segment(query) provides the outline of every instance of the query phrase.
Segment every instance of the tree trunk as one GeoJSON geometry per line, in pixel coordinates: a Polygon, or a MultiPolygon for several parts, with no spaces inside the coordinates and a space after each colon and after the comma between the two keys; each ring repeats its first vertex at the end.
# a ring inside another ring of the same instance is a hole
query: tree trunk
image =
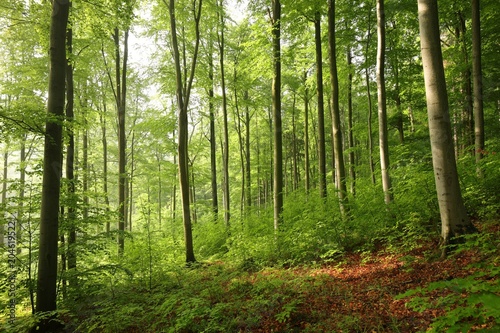
{"type": "MultiPolygon", "coordinates": [[[[7,205],[7,189],[8,167],[8,158],[9,154],[8,152],[8,148],[6,147],[4,152],[3,175],[2,193],[1,196],[2,201],[1,202],[3,206],[7,205]]],[[[6,219],[7,213],[8,212],[2,212],[3,217],[2,215],[0,218],[0,246],[4,246],[5,242],[5,227],[4,220],[6,219]]]]}
{"type": "Polygon", "coordinates": [[[484,120],[483,105],[482,69],[481,58],[481,47],[480,4],[480,0],[472,0],[472,54],[473,90],[474,102],[473,106],[474,118],[475,148],[476,168],[478,176],[482,177],[482,170],[480,164],[482,158],[485,145],[484,120]]]}
{"type": "Polygon", "coordinates": [[[349,165],[350,187],[350,191],[353,196],[357,195],[356,194],[356,179],[355,166],[356,162],[355,157],[355,150],[354,152],[355,145],[353,133],[353,114],[352,91],[353,75],[352,58],[351,49],[349,45],[347,52],[348,77],[348,134],[349,156],[349,165]]]}
{"type": "MultiPolygon", "coordinates": [[[[65,91],[66,49],[65,41],[69,10],[69,1],[53,1],[50,34],[50,68],[47,110],[49,117],[46,123],[43,168],[42,192],[40,220],[40,232],[37,287],[36,313],[56,311],[56,295],[58,244],[59,204],[62,163],[62,118],[64,117],[65,91]]],[[[47,332],[56,331],[61,324],[51,316],[38,323],[38,332],[47,332]]],[[[36,323],[32,330],[37,330],[36,323]]]]}
{"type": "Polygon", "coordinates": [[[251,165],[250,156],[251,158],[250,147],[250,118],[249,104],[248,106],[249,100],[249,95],[248,90],[245,90],[245,94],[244,96],[246,104],[245,105],[245,157],[246,165],[245,169],[246,187],[246,195],[247,209],[252,206],[251,176],[251,171],[250,169],[251,165]]]}
{"type": "Polygon", "coordinates": [[[310,170],[309,147],[309,91],[307,85],[307,71],[305,71],[303,79],[304,87],[304,164],[304,184],[306,193],[308,193],[310,188],[310,170]]]}
{"type": "MultiPolygon", "coordinates": [[[[466,212],[462,199],[454,152],[446,85],[440,41],[440,37],[437,2],[433,0],[418,0],[418,10],[421,46],[424,74],[432,155],[435,180],[442,225],[442,234],[443,245],[447,245],[452,237],[461,235],[475,230],[466,212]]],[[[443,255],[447,249],[443,246],[443,255]]]]}
{"type": "Polygon", "coordinates": [[[365,77],[366,91],[368,102],[368,145],[369,163],[371,179],[372,184],[374,185],[376,184],[375,171],[373,156],[373,144],[372,121],[372,108],[373,110],[372,102],[370,85],[369,70],[369,61],[368,57],[369,53],[369,48],[372,34],[371,31],[371,9],[368,13],[368,29],[366,42],[365,57],[365,77]]]}
{"type": "Polygon", "coordinates": [[[332,129],[333,139],[336,180],[336,184],[339,198],[340,208],[343,216],[346,216],[348,212],[347,203],[348,201],[347,196],[345,170],[342,145],[342,133],[340,121],[339,92],[336,52],[335,19],[335,0],[328,0],[328,31],[329,47],[330,69],[331,95],[332,121],[332,129]]]}
{"type": "Polygon", "coordinates": [[[388,140],[387,117],[386,101],[385,78],[384,72],[385,70],[385,17],[384,0],[377,0],[377,34],[378,38],[377,49],[377,72],[378,108],[379,132],[379,145],[382,183],[385,203],[388,204],[392,202],[392,187],[389,172],[389,153],[388,140]]]}
{"type": "Polygon", "coordinates": [[[281,99],[281,47],[280,43],[281,37],[281,5],[280,0],[272,0],[272,33],[273,55],[273,70],[272,93],[272,107],[274,131],[274,186],[273,190],[274,200],[274,228],[277,232],[282,220],[283,202],[283,182],[282,139],[281,99]]]}
{"type": "MultiPolygon", "coordinates": [[[[225,45],[224,34],[225,26],[223,13],[218,13],[220,22],[220,30],[218,34],[219,58],[221,77],[222,103],[223,119],[223,192],[224,220],[227,227],[229,227],[230,219],[230,202],[229,179],[229,144],[228,125],[227,102],[225,79],[224,52],[225,45]]],[[[220,7],[219,11],[223,11],[223,6],[222,2],[217,1],[217,6],[220,7]]]]}
{"type": "Polygon", "coordinates": [[[215,123],[214,100],[214,71],[212,51],[212,44],[210,41],[210,48],[208,56],[209,58],[209,73],[210,87],[208,92],[209,96],[209,107],[210,129],[210,149],[211,171],[211,180],[212,202],[212,211],[214,215],[214,221],[217,221],[218,217],[218,199],[217,176],[217,166],[216,168],[217,161],[216,150],[215,123]]]}
{"type": "Polygon", "coordinates": [[[24,210],[25,190],[26,168],[26,141],[27,135],[23,133],[22,138],[20,153],[20,174],[19,178],[20,182],[19,193],[19,203],[17,213],[16,237],[17,251],[17,255],[21,254],[21,247],[20,245],[22,240],[23,228],[22,223],[24,219],[24,210]]]}
{"type": "Polygon", "coordinates": [[[170,0],[168,6],[170,18],[172,50],[173,50],[176,81],[176,91],[178,114],[178,163],[179,183],[181,192],[182,212],[183,218],[186,259],[186,263],[189,264],[196,262],[194,254],[191,217],[189,194],[190,189],[189,182],[188,139],[188,107],[190,94],[195,71],[200,39],[199,23],[201,16],[202,0],[198,1],[198,7],[196,10],[196,0],[193,1],[195,27],[196,31],[196,37],[194,53],[191,65],[190,75],[184,90],[182,77],[181,64],[177,35],[175,9],[175,0],[170,0]]]}
{"type": "Polygon", "coordinates": [[[66,71],[66,91],[67,95],[66,112],[67,129],[68,137],[68,142],[66,154],[66,176],[68,184],[68,193],[70,205],[67,208],[67,219],[69,232],[67,254],[67,269],[76,269],[77,262],[76,255],[76,208],[75,185],[76,180],[74,174],[75,151],[74,128],[74,89],[72,53],[72,43],[73,35],[72,30],[70,27],[67,31],[66,36],[67,51],[70,56],[67,60],[66,71]]]}
{"type": "MultiPolygon", "coordinates": [[[[108,190],[108,180],[107,163],[108,159],[107,146],[107,140],[106,119],[106,115],[107,111],[105,94],[103,97],[103,109],[100,114],[101,132],[102,149],[103,157],[103,188],[106,211],[109,212],[110,210],[110,206],[108,190]]],[[[108,220],[106,223],[106,232],[109,236],[110,230],[110,223],[108,220]]]]}
{"type": "Polygon", "coordinates": [[[317,91],[318,113],[318,167],[319,185],[320,197],[324,199],[327,195],[326,182],[326,153],[325,132],[324,109],[323,82],[322,50],[321,29],[321,16],[320,12],[316,12],[314,21],[315,33],[315,43],[316,49],[315,53],[316,57],[316,71],[317,91]]]}

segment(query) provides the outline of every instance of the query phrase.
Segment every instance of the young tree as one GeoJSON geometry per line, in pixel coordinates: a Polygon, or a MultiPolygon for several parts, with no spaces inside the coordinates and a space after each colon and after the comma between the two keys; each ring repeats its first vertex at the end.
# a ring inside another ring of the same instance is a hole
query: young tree
{"type": "Polygon", "coordinates": [[[339,198],[340,206],[343,215],[346,215],[347,211],[347,196],[345,170],[342,145],[342,134],[340,120],[339,93],[338,75],[337,68],[336,47],[335,24],[335,0],[328,0],[328,32],[329,48],[330,70],[331,96],[332,118],[332,125],[334,152],[336,178],[336,184],[339,198]]]}
{"type": "MultiPolygon", "coordinates": [[[[40,235],[37,286],[36,313],[50,312],[56,310],[57,259],[58,252],[59,201],[62,164],[62,120],[64,115],[65,93],[66,51],[66,31],[69,13],[70,1],[66,0],[52,1],[52,11],[50,33],[50,68],[47,110],[49,117],[46,123],[43,168],[42,193],[40,219],[40,235]]],[[[33,331],[44,332],[53,332],[60,323],[50,316],[33,326],[33,331]]]]}
{"type": "Polygon", "coordinates": [[[224,220],[227,226],[229,226],[230,220],[230,209],[229,164],[229,145],[228,122],[227,101],[225,69],[224,55],[225,53],[225,35],[224,37],[225,23],[223,1],[218,0],[216,1],[217,7],[217,12],[219,20],[219,28],[217,36],[219,51],[219,62],[221,74],[222,105],[223,119],[223,149],[222,153],[223,157],[223,194],[224,216],[224,220]]]}
{"type": "Polygon", "coordinates": [[[282,145],[282,130],[281,107],[281,20],[281,5],[280,0],[272,0],[272,29],[273,61],[272,101],[272,107],[274,131],[274,204],[274,229],[278,230],[279,225],[281,224],[283,207],[283,186],[282,145]]]}
{"type": "Polygon", "coordinates": [[[190,192],[189,180],[188,139],[188,108],[190,95],[195,71],[200,39],[200,31],[199,26],[201,17],[202,1],[193,0],[192,2],[195,27],[195,45],[189,78],[185,78],[187,85],[183,84],[181,65],[181,60],[177,35],[177,24],[175,12],[175,4],[174,0],[169,0],[168,4],[165,0],[164,1],[169,10],[171,31],[171,44],[173,53],[175,70],[177,106],[179,119],[178,128],[178,156],[179,182],[181,194],[186,256],[186,263],[195,263],[191,221],[190,202],[189,198],[190,192]]]}
{"type": "Polygon", "coordinates": [[[482,69],[481,58],[481,36],[480,13],[480,0],[472,0],[472,54],[473,94],[474,131],[475,133],[475,150],[478,176],[482,174],[482,171],[479,164],[483,156],[483,152],[485,143],[484,122],[483,103],[482,69]]]}
{"type": "MultiPolygon", "coordinates": [[[[445,78],[441,48],[437,0],[418,0],[418,12],[422,60],[423,64],[428,116],[434,173],[442,226],[441,234],[443,245],[447,245],[453,237],[476,231],[468,216],[463,203],[456,164],[449,112],[448,97],[445,78]]],[[[446,255],[446,248],[443,246],[443,256],[446,255]]]]}
{"type": "Polygon", "coordinates": [[[385,203],[388,204],[392,201],[392,187],[389,172],[389,157],[388,140],[387,117],[385,78],[385,17],[384,0],[377,0],[377,34],[378,38],[377,49],[377,74],[378,108],[379,132],[379,139],[380,159],[382,183],[385,203]]]}
{"type": "Polygon", "coordinates": [[[317,117],[318,125],[318,153],[319,175],[319,183],[320,197],[324,198],[327,196],[326,179],[326,154],[325,131],[324,108],[323,83],[323,69],[321,25],[321,14],[318,10],[315,14],[314,23],[315,39],[316,53],[315,51],[316,59],[316,74],[318,119],[317,117]]]}

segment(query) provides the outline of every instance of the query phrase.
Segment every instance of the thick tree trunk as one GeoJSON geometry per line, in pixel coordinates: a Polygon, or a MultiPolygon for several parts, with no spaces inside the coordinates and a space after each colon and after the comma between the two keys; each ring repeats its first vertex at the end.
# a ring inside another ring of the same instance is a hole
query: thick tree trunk
{"type": "Polygon", "coordinates": [[[475,146],[475,154],[477,167],[476,167],[478,176],[482,176],[482,170],[480,164],[482,158],[485,145],[484,120],[483,103],[482,69],[481,58],[481,47],[480,4],[480,0],[472,0],[472,58],[473,88],[474,104],[473,102],[474,122],[475,146]]]}
{"type": "Polygon", "coordinates": [[[280,0],[272,0],[272,26],[273,62],[272,100],[272,108],[274,131],[274,186],[273,190],[274,200],[274,228],[277,232],[282,220],[283,202],[283,182],[282,137],[281,101],[281,27],[281,5],[280,0]]]}
{"type": "MultiPolygon", "coordinates": [[[[452,237],[461,235],[475,230],[467,214],[463,203],[456,165],[450,119],[447,90],[446,85],[440,41],[437,1],[433,0],[418,0],[418,9],[421,47],[426,93],[429,126],[434,172],[439,206],[441,216],[443,245],[448,244],[452,237]]],[[[443,253],[445,254],[445,247],[443,253]]]]}
{"type": "MultiPolygon", "coordinates": [[[[50,116],[46,124],[43,166],[42,194],[40,220],[40,235],[38,265],[36,313],[50,312],[56,310],[56,298],[58,243],[59,205],[62,162],[62,119],[64,115],[65,93],[66,47],[65,41],[70,1],[53,1],[52,6],[50,37],[50,68],[47,111],[50,116]]],[[[51,317],[38,322],[38,332],[47,332],[56,331],[56,327],[62,325],[51,317]]],[[[33,331],[37,330],[35,325],[33,331]]]]}
{"type": "Polygon", "coordinates": [[[320,197],[324,198],[327,196],[326,179],[326,153],[325,132],[324,109],[323,82],[323,70],[321,25],[321,16],[320,12],[316,12],[314,21],[315,33],[315,43],[316,49],[315,53],[316,59],[316,70],[318,113],[318,169],[320,197]]]}
{"type": "Polygon", "coordinates": [[[379,132],[379,142],[380,158],[382,183],[385,203],[387,204],[391,203],[393,199],[392,194],[392,187],[389,172],[389,151],[388,140],[387,117],[386,99],[385,78],[385,17],[384,0],[377,0],[377,34],[378,38],[377,49],[377,72],[378,108],[379,132]]]}
{"type": "Polygon", "coordinates": [[[334,151],[336,182],[341,212],[346,217],[348,212],[347,203],[348,201],[347,196],[345,170],[342,143],[342,133],[340,119],[339,94],[338,75],[337,69],[336,48],[335,23],[335,0],[328,0],[328,30],[329,48],[330,70],[331,94],[332,122],[332,128],[334,151]]]}

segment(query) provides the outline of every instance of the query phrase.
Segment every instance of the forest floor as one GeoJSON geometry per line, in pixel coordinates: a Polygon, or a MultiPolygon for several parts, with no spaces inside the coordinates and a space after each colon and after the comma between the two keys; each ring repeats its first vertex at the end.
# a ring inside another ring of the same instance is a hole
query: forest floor
{"type": "Polygon", "coordinates": [[[500,225],[495,225],[444,259],[440,259],[437,241],[423,241],[411,246],[394,248],[382,245],[374,251],[345,254],[339,257],[298,266],[261,268],[251,260],[237,266],[222,262],[205,263],[191,268],[179,268],[177,272],[164,272],[160,281],[147,288],[147,279],[113,285],[112,290],[102,290],[79,297],[78,301],[63,307],[66,312],[61,317],[66,323],[66,332],[229,332],[426,332],[434,324],[434,332],[500,332],[500,225]],[[406,297],[397,296],[419,288],[419,292],[406,297]]]}
{"type": "MultiPolygon", "coordinates": [[[[267,268],[259,270],[232,268],[221,262],[207,264],[192,270],[193,276],[183,276],[182,289],[170,288],[157,308],[150,304],[156,320],[130,326],[125,332],[346,332],[413,332],[428,331],[432,323],[441,318],[440,324],[435,326],[434,332],[449,332],[453,327],[455,332],[478,331],[500,332],[500,310],[498,242],[494,244],[492,252],[481,249],[481,241],[442,260],[439,255],[437,242],[428,241],[403,253],[391,252],[385,247],[371,253],[351,253],[341,257],[341,261],[320,262],[313,265],[283,268],[267,268]],[[411,297],[396,297],[414,288],[423,288],[412,301],[420,309],[410,306],[411,297]],[[441,281],[437,288],[433,288],[432,283],[441,281]]],[[[497,241],[500,234],[497,229],[493,234],[497,241]]]]}

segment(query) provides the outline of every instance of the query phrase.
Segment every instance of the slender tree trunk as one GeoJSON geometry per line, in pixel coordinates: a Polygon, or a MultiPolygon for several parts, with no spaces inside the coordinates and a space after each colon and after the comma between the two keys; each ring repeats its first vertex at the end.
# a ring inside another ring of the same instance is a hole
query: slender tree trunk
{"type": "Polygon", "coordinates": [[[250,208],[252,204],[251,177],[251,169],[250,171],[251,164],[250,157],[251,159],[250,146],[250,121],[249,100],[249,95],[248,90],[245,90],[244,98],[246,103],[245,106],[245,157],[246,165],[245,169],[246,187],[246,204],[247,208],[250,208]]]}
{"type": "Polygon", "coordinates": [[[372,34],[371,31],[371,9],[368,13],[368,28],[366,44],[365,55],[365,76],[366,90],[368,101],[368,146],[369,162],[372,185],[376,184],[375,174],[375,170],[373,156],[373,143],[372,122],[372,118],[373,110],[371,92],[370,86],[369,69],[369,61],[368,57],[369,53],[369,48],[372,34]]]}
{"type": "Polygon", "coordinates": [[[457,19],[458,21],[456,29],[457,44],[461,51],[462,59],[463,59],[461,97],[463,95],[461,121],[461,137],[459,137],[459,144],[460,150],[457,154],[460,155],[466,152],[466,150],[474,145],[473,103],[473,99],[471,75],[471,69],[469,65],[470,60],[467,42],[468,41],[466,24],[466,20],[463,11],[459,10],[457,13],[457,19]]]}
{"type": "MultiPolygon", "coordinates": [[[[235,120],[235,125],[238,137],[239,149],[240,158],[241,182],[240,212],[240,216],[244,216],[245,197],[246,189],[245,182],[246,178],[245,165],[245,146],[243,138],[241,122],[242,116],[240,112],[239,101],[236,87],[235,86],[234,93],[234,103],[236,115],[235,120]]],[[[236,61],[234,65],[233,77],[233,81],[236,86],[237,78],[236,61]]]]}
{"type": "MultiPolygon", "coordinates": [[[[220,22],[220,30],[218,34],[219,60],[221,75],[222,104],[223,118],[223,184],[223,189],[224,219],[227,227],[229,226],[230,220],[230,207],[229,174],[229,142],[228,125],[227,102],[225,79],[224,53],[225,45],[224,35],[225,25],[223,13],[218,13],[220,22]]],[[[220,11],[223,12],[223,6],[222,1],[216,1],[220,11]]]]}
{"type": "Polygon", "coordinates": [[[318,145],[319,183],[320,197],[324,199],[327,195],[326,180],[326,153],[325,132],[324,109],[323,82],[323,70],[321,25],[321,16],[320,12],[316,12],[315,15],[314,25],[315,29],[316,63],[316,70],[318,113],[318,145]]]}
{"type": "Polygon", "coordinates": [[[377,34],[378,38],[377,51],[377,72],[378,108],[379,132],[379,140],[380,158],[382,182],[385,203],[388,204],[392,202],[392,187],[389,172],[389,153],[388,140],[387,117],[386,98],[385,81],[385,77],[384,73],[385,69],[385,17],[384,0],[377,0],[377,34]]]}
{"type": "Polygon", "coordinates": [[[347,64],[349,69],[348,78],[348,134],[349,156],[349,165],[350,187],[350,191],[353,196],[357,195],[356,194],[356,176],[355,169],[356,163],[354,147],[355,149],[355,143],[353,133],[353,108],[352,93],[353,73],[351,49],[349,45],[347,52],[347,64]]]}
{"type": "MultiPolygon", "coordinates": [[[[73,36],[72,29],[68,28],[66,35],[66,39],[67,49],[70,56],[67,60],[66,71],[66,91],[67,95],[66,114],[68,141],[66,156],[66,176],[68,184],[68,195],[70,198],[70,204],[67,208],[67,217],[69,234],[68,238],[67,259],[67,269],[75,269],[77,264],[76,253],[76,208],[75,185],[76,180],[74,175],[75,155],[74,124],[74,85],[73,74],[72,51],[72,44],[73,36]]],[[[70,281],[70,283],[74,283],[76,281],[70,281]]]]}
{"type": "Polygon", "coordinates": [[[273,190],[274,196],[274,228],[277,232],[282,220],[283,204],[283,182],[282,137],[281,101],[281,28],[281,5],[280,0],[272,0],[272,33],[273,55],[273,70],[272,93],[272,107],[274,131],[274,186],[273,190]]]}
{"type": "Polygon", "coordinates": [[[304,86],[304,164],[304,180],[305,190],[308,194],[310,187],[310,170],[309,147],[309,91],[307,85],[307,71],[305,71],[303,80],[304,86]]]}
{"type": "Polygon", "coordinates": [[[474,114],[475,151],[476,163],[476,167],[478,176],[482,177],[482,170],[480,164],[482,158],[485,145],[484,120],[483,103],[482,69],[481,58],[481,36],[480,13],[480,0],[472,0],[472,56],[473,88],[474,102],[473,106],[474,114]]]}
{"type": "MultiPolygon", "coordinates": [[[[3,173],[2,194],[1,193],[2,204],[5,205],[7,204],[7,188],[8,166],[8,158],[9,154],[8,152],[8,148],[5,148],[4,154],[3,173]]],[[[6,219],[7,214],[6,212],[2,212],[3,217],[2,215],[0,218],[0,246],[3,246],[5,243],[5,230],[4,221],[2,220],[6,219]]]]}
{"type": "MultiPolygon", "coordinates": [[[[43,165],[42,195],[41,204],[37,288],[36,313],[56,311],[56,295],[58,246],[59,203],[62,163],[62,119],[64,115],[65,93],[66,47],[65,41],[70,2],[66,1],[53,1],[50,34],[50,69],[47,111],[50,116],[46,123],[43,165]]],[[[56,331],[61,322],[53,320],[53,315],[34,325],[32,331],[43,332],[56,331]]]]}
{"type": "Polygon", "coordinates": [[[210,149],[211,171],[211,180],[212,202],[212,211],[214,215],[214,221],[217,221],[218,217],[218,199],[217,176],[217,162],[216,149],[215,124],[214,97],[214,71],[212,51],[212,44],[210,41],[210,48],[208,56],[209,58],[209,73],[210,87],[208,92],[209,96],[209,106],[210,128],[210,149]]]}
{"type": "Polygon", "coordinates": [[[295,117],[296,109],[296,94],[295,91],[293,95],[292,112],[292,159],[292,163],[293,187],[293,191],[296,191],[298,188],[299,179],[298,162],[298,151],[297,142],[296,115],[295,117]]]}
{"type": "Polygon", "coordinates": [[[184,233],[186,256],[186,262],[189,264],[195,262],[193,243],[191,218],[189,196],[189,187],[188,138],[188,107],[190,94],[195,71],[200,39],[200,35],[199,24],[201,16],[202,0],[200,0],[196,7],[196,0],[193,1],[193,6],[196,35],[195,47],[191,67],[190,76],[184,89],[182,77],[181,64],[177,35],[175,9],[175,0],[169,0],[168,3],[164,0],[167,5],[169,10],[171,30],[171,38],[175,69],[177,105],[179,115],[178,134],[178,162],[179,182],[181,193],[184,233]]]}
{"type": "MultiPolygon", "coordinates": [[[[418,0],[418,10],[421,47],[426,93],[430,137],[437,194],[441,217],[443,245],[447,245],[454,236],[458,236],[475,230],[466,212],[462,199],[454,152],[446,84],[441,50],[437,0],[418,0]]],[[[443,246],[443,256],[446,250],[443,246]]]]}
{"type": "MultiPolygon", "coordinates": [[[[108,159],[107,146],[107,139],[106,116],[107,110],[106,103],[106,99],[103,94],[103,109],[100,115],[101,131],[102,150],[103,158],[103,179],[102,177],[103,184],[103,188],[105,204],[106,211],[109,212],[110,210],[110,206],[108,190],[108,174],[107,163],[108,159]]],[[[109,236],[110,230],[110,224],[109,219],[106,223],[106,232],[109,236]]]]}
{"type": "Polygon", "coordinates": [[[342,145],[342,133],[340,121],[339,92],[336,53],[335,18],[335,0],[328,0],[328,31],[330,67],[331,95],[332,121],[332,125],[334,152],[336,178],[337,182],[336,181],[340,205],[340,209],[343,215],[346,216],[348,212],[347,204],[348,202],[347,196],[345,170],[342,145]]]}
{"type": "Polygon", "coordinates": [[[21,247],[23,231],[24,211],[25,190],[26,168],[26,141],[27,135],[23,133],[22,138],[20,153],[20,175],[19,201],[17,213],[16,237],[17,251],[17,255],[21,254],[21,247]]]}

